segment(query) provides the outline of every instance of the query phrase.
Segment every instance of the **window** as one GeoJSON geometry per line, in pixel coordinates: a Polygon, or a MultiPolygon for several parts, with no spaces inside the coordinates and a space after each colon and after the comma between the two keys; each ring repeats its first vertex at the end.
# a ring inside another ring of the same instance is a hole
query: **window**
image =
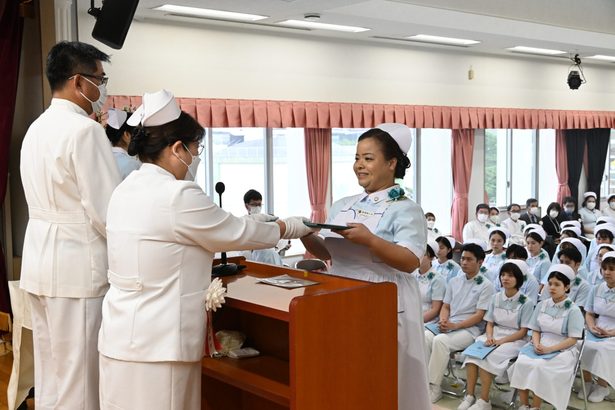
{"type": "Polygon", "coordinates": [[[608,195],[615,194],[615,130],[611,129],[610,141],[607,155],[605,169],[604,174],[605,174],[601,189],[601,196],[608,199],[608,195]]]}
{"type": "Polygon", "coordinates": [[[358,137],[368,129],[340,128],[332,128],[332,135],[331,176],[331,191],[332,203],[344,197],[357,194],[361,192],[361,188],[358,184],[353,169],[353,165],[356,152],[356,146],[358,137]]]}
{"type": "MultiPolygon", "coordinates": [[[[268,209],[265,190],[265,128],[213,128],[212,133],[212,162],[211,167],[213,185],[220,181],[224,183],[226,189],[223,195],[222,208],[238,216],[245,215],[246,211],[243,201],[244,194],[250,189],[255,189],[263,195],[263,210],[268,209]]],[[[218,194],[212,190],[212,199],[218,204],[218,194]]]]}
{"type": "Polygon", "coordinates": [[[512,149],[510,182],[512,190],[512,202],[521,204],[525,203],[527,199],[535,196],[535,130],[517,129],[513,129],[511,140],[512,149]]]}
{"type": "MultiPolygon", "coordinates": [[[[280,217],[299,216],[310,217],[311,210],[307,182],[307,174],[305,162],[304,132],[302,128],[272,129],[273,163],[272,187],[273,197],[273,212],[280,217]]],[[[291,241],[291,248],[286,252],[286,256],[302,254],[306,251],[299,239],[291,241]]]]}
{"type": "Polygon", "coordinates": [[[504,129],[485,129],[485,136],[484,178],[485,189],[490,205],[495,206],[508,205],[507,191],[508,191],[507,161],[508,141],[508,130],[504,129]]]}
{"type": "Polygon", "coordinates": [[[539,168],[538,178],[539,182],[538,197],[539,202],[544,214],[549,204],[557,201],[558,183],[555,164],[556,153],[555,148],[555,129],[541,129],[538,134],[539,150],[538,154],[539,158],[538,164],[539,168]]]}
{"type": "Polygon", "coordinates": [[[420,204],[424,212],[433,212],[436,217],[436,226],[442,233],[447,234],[451,232],[451,210],[453,186],[452,179],[451,151],[452,147],[451,129],[420,129],[420,136],[419,161],[413,163],[410,172],[415,173],[420,166],[420,204]]]}

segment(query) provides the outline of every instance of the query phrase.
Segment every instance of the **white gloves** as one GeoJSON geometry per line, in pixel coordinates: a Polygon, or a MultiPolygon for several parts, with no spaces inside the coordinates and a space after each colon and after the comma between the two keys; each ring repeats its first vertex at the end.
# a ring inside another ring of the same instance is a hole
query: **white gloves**
{"type": "Polygon", "coordinates": [[[226,288],[224,288],[222,282],[219,278],[215,278],[210,284],[206,292],[205,299],[205,307],[207,312],[211,310],[215,312],[217,308],[220,308],[225,301],[224,297],[226,294],[226,288]]]}
{"type": "Polygon", "coordinates": [[[261,213],[257,214],[245,215],[241,218],[250,219],[259,222],[271,222],[275,221],[279,219],[277,216],[261,213]]]}
{"type": "Polygon", "coordinates": [[[318,231],[318,229],[311,228],[304,225],[303,221],[308,221],[308,218],[298,217],[290,217],[282,220],[286,226],[286,231],[282,238],[285,239],[293,239],[300,238],[314,232],[318,231]]]}

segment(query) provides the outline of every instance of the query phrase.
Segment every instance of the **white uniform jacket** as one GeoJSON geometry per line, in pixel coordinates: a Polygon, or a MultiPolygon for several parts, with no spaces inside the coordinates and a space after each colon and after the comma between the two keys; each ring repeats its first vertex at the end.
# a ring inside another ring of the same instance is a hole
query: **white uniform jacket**
{"type": "Polygon", "coordinates": [[[29,213],[29,219],[25,235],[21,276],[21,288],[31,293],[51,297],[87,298],[103,296],[108,288],[105,222],[109,199],[120,178],[110,145],[102,126],[87,116],[87,112],[68,100],[53,98],[49,108],[29,127],[22,145],[20,171],[29,213]]]}
{"type": "Polygon", "coordinates": [[[202,359],[205,331],[205,292],[210,283],[212,259],[216,251],[273,248],[280,238],[279,226],[274,223],[263,223],[236,217],[216,206],[195,182],[177,180],[170,173],[154,164],[144,163],[139,170],[132,172],[115,190],[110,201],[107,222],[110,288],[103,301],[102,322],[99,338],[99,353],[118,360],[142,362],[179,361],[192,362],[202,359]]]}

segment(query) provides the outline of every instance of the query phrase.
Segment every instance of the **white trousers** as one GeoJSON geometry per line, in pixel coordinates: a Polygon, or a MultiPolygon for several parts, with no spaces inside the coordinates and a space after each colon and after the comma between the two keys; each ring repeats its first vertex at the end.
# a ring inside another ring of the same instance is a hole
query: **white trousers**
{"type": "Polygon", "coordinates": [[[474,343],[475,338],[468,330],[462,329],[446,333],[442,333],[435,335],[429,330],[425,330],[425,342],[427,350],[429,377],[430,384],[440,386],[442,382],[449,360],[451,352],[462,350],[474,343]]]}
{"type": "Polygon", "coordinates": [[[100,354],[100,396],[101,410],[152,410],[156,409],[173,410],[201,410],[201,362],[132,362],[116,360],[100,354]]]}
{"type": "Polygon", "coordinates": [[[34,348],[35,396],[35,405],[37,410],[95,410],[99,409],[98,384],[98,361],[97,342],[101,319],[102,297],[85,299],[48,297],[29,294],[31,304],[34,348]]]}

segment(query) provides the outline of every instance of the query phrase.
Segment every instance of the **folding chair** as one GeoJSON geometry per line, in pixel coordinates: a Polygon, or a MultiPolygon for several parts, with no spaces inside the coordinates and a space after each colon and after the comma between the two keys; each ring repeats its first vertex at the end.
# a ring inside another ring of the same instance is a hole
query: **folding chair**
{"type": "MultiPolygon", "coordinates": [[[[586,330],[584,329],[582,334],[577,362],[575,365],[574,373],[575,377],[580,371],[581,378],[581,382],[583,394],[583,399],[584,405],[583,409],[586,410],[588,405],[586,388],[583,376],[582,357],[584,349],[585,343],[586,330]]],[[[575,410],[581,410],[577,408],[569,405],[568,408],[575,410]]]]}
{"type": "Polygon", "coordinates": [[[444,379],[441,387],[443,393],[457,397],[464,398],[466,391],[466,380],[456,374],[455,373],[455,358],[456,354],[463,352],[464,349],[456,351],[450,353],[448,362],[447,371],[444,376],[444,379]]]}

